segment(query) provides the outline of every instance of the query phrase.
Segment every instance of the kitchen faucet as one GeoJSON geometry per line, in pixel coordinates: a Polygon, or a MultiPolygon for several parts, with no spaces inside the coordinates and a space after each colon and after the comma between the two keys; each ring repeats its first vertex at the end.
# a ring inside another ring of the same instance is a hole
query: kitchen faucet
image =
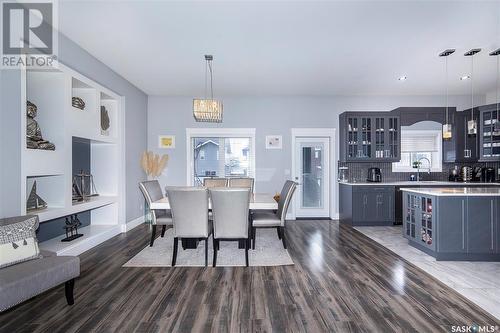
{"type": "Polygon", "coordinates": [[[420,181],[420,167],[422,163],[421,162],[422,160],[426,160],[428,163],[427,173],[430,174],[431,172],[431,163],[429,159],[425,157],[421,157],[417,162],[417,181],[420,181]]]}

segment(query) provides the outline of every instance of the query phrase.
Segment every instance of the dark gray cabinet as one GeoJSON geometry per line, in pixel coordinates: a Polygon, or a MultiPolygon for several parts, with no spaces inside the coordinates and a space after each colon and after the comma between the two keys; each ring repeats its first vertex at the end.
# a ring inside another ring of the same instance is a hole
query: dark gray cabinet
{"type": "Polygon", "coordinates": [[[404,207],[403,236],[409,240],[409,244],[433,256],[439,260],[463,260],[500,261],[499,239],[500,235],[500,198],[484,196],[432,196],[403,191],[403,197],[404,207]]]}
{"type": "Polygon", "coordinates": [[[438,239],[437,251],[444,253],[466,253],[467,249],[466,245],[467,237],[467,197],[450,197],[443,200],[439,201],[439,208],[437,209],[438,239]],[[453,223],[449,223],[448,221],[453,221],[453,223]]]}
{"type": "Polygon", "coordinates": [[[480,114],[479,129],[479,160],[487,162],[490,161],[500,161],[500,130],[494,126],[500,122],[500,112],[497,112],[497,104],[492,104],[490,105],[482,106],[478,108],[480,114]]]}
{"type": "Polygon", "coordinates": [[[467,220],[467,248],[470,253],[495,253],[497,250],[497,241],[495,237],[498,225],[497,221],[499,217],[497,212],[498,206],[496,198],[492,197],[485,198],[477,197],[472,197],[468,199],[467,220]]]}
{"type": "MultiPolygon", "coordinates": [[[[452,138],[448,140],[443,140],[443,162],[452,163],[458,162],[461,163],[471,163],[479,161],[479,135],[467,135],[467,121],[471,119],[471,115],[470,110],[460,112],[456,112],[450,115],[450,121],[452,125],[452,138]],[[467,149],[468,153],[465,153],[467,149]]],[[[475,119],[479,119],[479,114],[477,110],[475,119]]]]}
{"type": "Polygon", "coordinates": [[[356,185],[340,184],[340,208],[339,206],[341,222],[356,226],[369,225],[392,225],[394,222],[394,186],[382,186],[370,185],[366,186],[360,185],[356,185]]]}
{"type": "Polygon", "coordinates": [[[392,162],[400,160],[400,117],[389,112],[345,112],[339,116],[340,128],[340,139],[341,145],[340,156],[340,160],[346,162],[392,162]]]}

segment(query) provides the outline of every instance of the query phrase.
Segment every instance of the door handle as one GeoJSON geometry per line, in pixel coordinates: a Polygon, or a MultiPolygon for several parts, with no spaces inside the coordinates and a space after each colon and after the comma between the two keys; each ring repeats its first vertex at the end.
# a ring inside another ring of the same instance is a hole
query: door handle
{"type": "Polygon", "coordinates": [[[462,224],[462,249],[465,249],[465,204],[463,199],[461,203],[462,205],[462,224]]]}
{"type": "Polygon", "coordinates": [[[490,203],[490,215],[491,239],[491,250],[494,250],[494,200],[491,200],[490,203]]]}

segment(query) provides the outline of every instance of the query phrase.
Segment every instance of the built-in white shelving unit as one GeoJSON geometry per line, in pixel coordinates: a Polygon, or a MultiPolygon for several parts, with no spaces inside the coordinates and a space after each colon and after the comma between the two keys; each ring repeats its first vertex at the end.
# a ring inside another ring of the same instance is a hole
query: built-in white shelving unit
{"type": "MultiPolygon", "coordinates": [[[[41,248],[61,254],[77,255],[91,248],[125,230],[124,196],[124,129],[123,98],[117,94],[73,70],[59,63],[57,68],[45,70],[24,70],[23,75],[23,100],[28,100],[38,106],[38,114],[35,119],[39,124],[44,138],[56,145],[55,151],[38,150],[26,148],[25,135],[23,138],[21,163],[22,169],[21,187],[23,191],[21,202],[26,202],[34,182],[37,182],[37,192],[48,204],[47,209],[26,212],[24,204],[20,214],[37,214],[42,225],[47,221],[90,210],[91,224],[78,231],[85,235],[71,242],[61,242],[62,236],[40,243],[41,248]],[[90,146],[90,169],[99,195],[83,202],[72,202],[73,158],[73,143],[80,140],[90,146]],[[110,120],[110,128],[106,131],[101,131],[101,106],[106,107],[110,120]],[[81,97],[85,103],[85,109],[81,110],[72,106],[72,97],[81,97]]],[[[22,125],[26,129],[26,101],[21,111],[22,125]]]]}

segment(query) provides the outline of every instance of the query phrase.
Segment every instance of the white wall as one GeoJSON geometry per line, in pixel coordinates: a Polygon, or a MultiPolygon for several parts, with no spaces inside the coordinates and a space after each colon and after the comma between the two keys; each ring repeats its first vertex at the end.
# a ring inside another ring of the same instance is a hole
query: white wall
{"type": "MultiPolygon", "coordinates": [[[[493,91],[488,92],[485,97],[485,104],[489,104],[500,103],[500,100],[497,100],[497,93],[495,90],[491,90],[493,91]]],[[[498,92],[498,95],[500,99],[500,92],[498,92]]]]}
{"type": "MultiPolygon", "coordinates": [[[[138,183],[146,178],[145,173],[141,170],[139,161],[142,153],[147,148],[147,95],[108,67],[65,36],[60,33],[59,38],[59,61],[120,95],[125,97],[125,178],[126,218],[127,222],[135,219],[143,214],[142,208],[144,201],[138,187],[138,183]]],[[[0,163],[2,167],[0,171],[0,198],[2,202],[0,206],[0,217],[18,215],[22,206],[19,183],[20,178],[21,132],[19,112],[25,108],[21,100],[21,75],[19,70],[12,70],[1,70],[1,82],[2,98],[0,102],[1,113],[0,118],[0,163]]]]}
{"type": "MultiPolygon", "coordinates": [[[[162,185],[185,185],[187,176],[186,153],[186,128],[195,127],[256,127],[256,187],[258,192],[275,192],[280,190],[283,183],[289,176],[285,176],[285,169],[291,169],[291,127],[327,127],[338,128],[338,115],[345,111],[388,111],[401,106],[444,106],[444,96],[382,96],[310,97],[236,97],[224,98],[224,120],[222,124],[195,123],[192,114],[192,97],[172,97],[150,96],[148,100],[148,149],[158,153],[166,153],[170,155],[169,164],[159,180],[162,185]],[[270,134],[283,135],[283,150],[265,150],[265,136],[270,134]],[[158,149],[158,138],[160,134],[176,135],[176,149],[158,149]]],[[[461,110],[469,107],[470,96],[450,96],[450,106],[455,106],[461,110]]],[[[484,103],[485,98],[482,96],[477,99],[477,103],[484,103]]],[[[334,160],[338,161],[338,146],[334,160]]],[[[335,202],[337,207],[338,198],[334,197],[335,202]]],[[[336,179],[336,175],[331,175],[331,179],[336,179]]]]}
{"type": "Polygon", "coordinates": [[[66,65],[106,87],[120,95],[125,97],[125,189],[126,221],[128,222],[137,218],[143,215],[143,207],[144,200],[138,188],[138,183],[147,177],[140,167],[140,158],[142,153],[146,148],[147,141],[146,137],[147,125],[146,111],[147,109],[147,95],[108,67],[65,36],[61,34],[59,36],[59,60],[66,65]]]}

